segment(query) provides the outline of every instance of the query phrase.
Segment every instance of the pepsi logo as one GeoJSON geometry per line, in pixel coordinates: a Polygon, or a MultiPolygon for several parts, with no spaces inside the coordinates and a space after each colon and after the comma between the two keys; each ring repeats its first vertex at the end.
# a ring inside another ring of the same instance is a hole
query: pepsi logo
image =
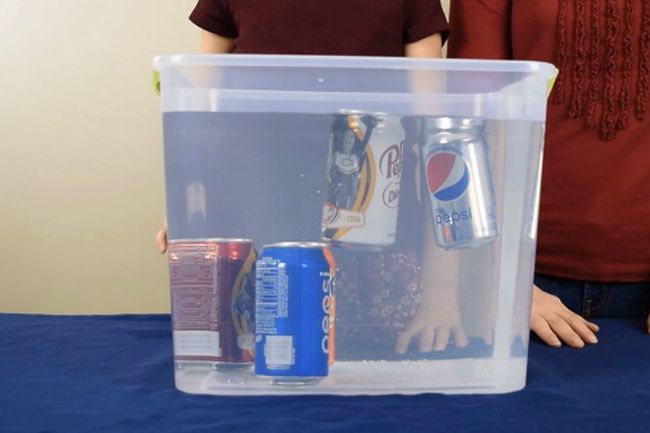
{"type": "Polygon", "coordinates": [[[435,152],[429,156],[426,162],[426,172],[428,187],[434,198],[440,201],[452,201],[461,197],[465,192],[469,184],[469,172],[467,167],[461,154],[450,149],[444,149],[435,152]]]}

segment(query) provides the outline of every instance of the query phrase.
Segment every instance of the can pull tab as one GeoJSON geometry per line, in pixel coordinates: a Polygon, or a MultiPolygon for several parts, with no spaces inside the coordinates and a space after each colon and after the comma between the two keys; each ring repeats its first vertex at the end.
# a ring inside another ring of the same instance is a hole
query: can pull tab
{"type": "Polygon", "coordinates": [[[152,78],[153,90],[156,95],[160,95],[161,88],[160,81],[160,75],[159,71],[154,70],[152,74],[152,78]]]}
{"type": "Polygon", "coordinates": [[[555,67],[555,71],[551,78],[548,79],[547,84],[547,98],[550,97],[551,93],[553,89],[559,73],[559,70],[555,67]]]}

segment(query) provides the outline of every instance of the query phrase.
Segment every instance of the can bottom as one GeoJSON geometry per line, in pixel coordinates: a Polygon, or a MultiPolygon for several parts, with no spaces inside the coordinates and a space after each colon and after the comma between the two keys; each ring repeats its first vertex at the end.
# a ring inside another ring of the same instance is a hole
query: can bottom
{"type": "Polygon", "coordinates": [[[325,379],[325,376],[303,376],[305,377],[297,376],[279,376],[257,375],[258,378],[264,380],[269,380],[273,385],[280,386],[284,386],[293,387],[311,385],[316,384],[325,379]]]}
{"type": "Polygon", "coordinates": [[[253,366],[253,362],[216,362],[213,366],[214,369],[221,370],[230,370],[234,369],[238,370],[251,368],[253,366]]]}

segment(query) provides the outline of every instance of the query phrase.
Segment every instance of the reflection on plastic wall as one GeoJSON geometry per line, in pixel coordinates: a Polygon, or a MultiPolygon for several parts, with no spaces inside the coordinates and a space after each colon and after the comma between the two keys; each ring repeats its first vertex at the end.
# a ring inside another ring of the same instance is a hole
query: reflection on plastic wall
{"type": "Polygon", "coordinates": [[[206,191],[205,185],[199,181],[195,181],[186,187],[187,215],[187,220],[189,224],[200,221],[200,222],[204,222],[207,220],[206,191]]]}

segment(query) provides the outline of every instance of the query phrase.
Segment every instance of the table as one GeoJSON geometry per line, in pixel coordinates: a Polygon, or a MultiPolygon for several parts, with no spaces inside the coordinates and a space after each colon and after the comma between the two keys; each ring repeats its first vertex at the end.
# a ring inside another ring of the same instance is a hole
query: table
{"type": "Polygon", "coordinates": [[[599,344],[581,350],[549,348],[533,338],[530,347],[528,385],[523,391],[505,395],[479,396],[447,396],[439,395],[364,397],[334,397],[330,396],[233,398],[186,395],[174,389],[170,315],[65,316],[0,314],[0,433],[27,432],[242,432],[384,432],[590,432],[650,432],[650,337],[644,333],[642,321],[616,319],[600,320],[599,344]]]}

